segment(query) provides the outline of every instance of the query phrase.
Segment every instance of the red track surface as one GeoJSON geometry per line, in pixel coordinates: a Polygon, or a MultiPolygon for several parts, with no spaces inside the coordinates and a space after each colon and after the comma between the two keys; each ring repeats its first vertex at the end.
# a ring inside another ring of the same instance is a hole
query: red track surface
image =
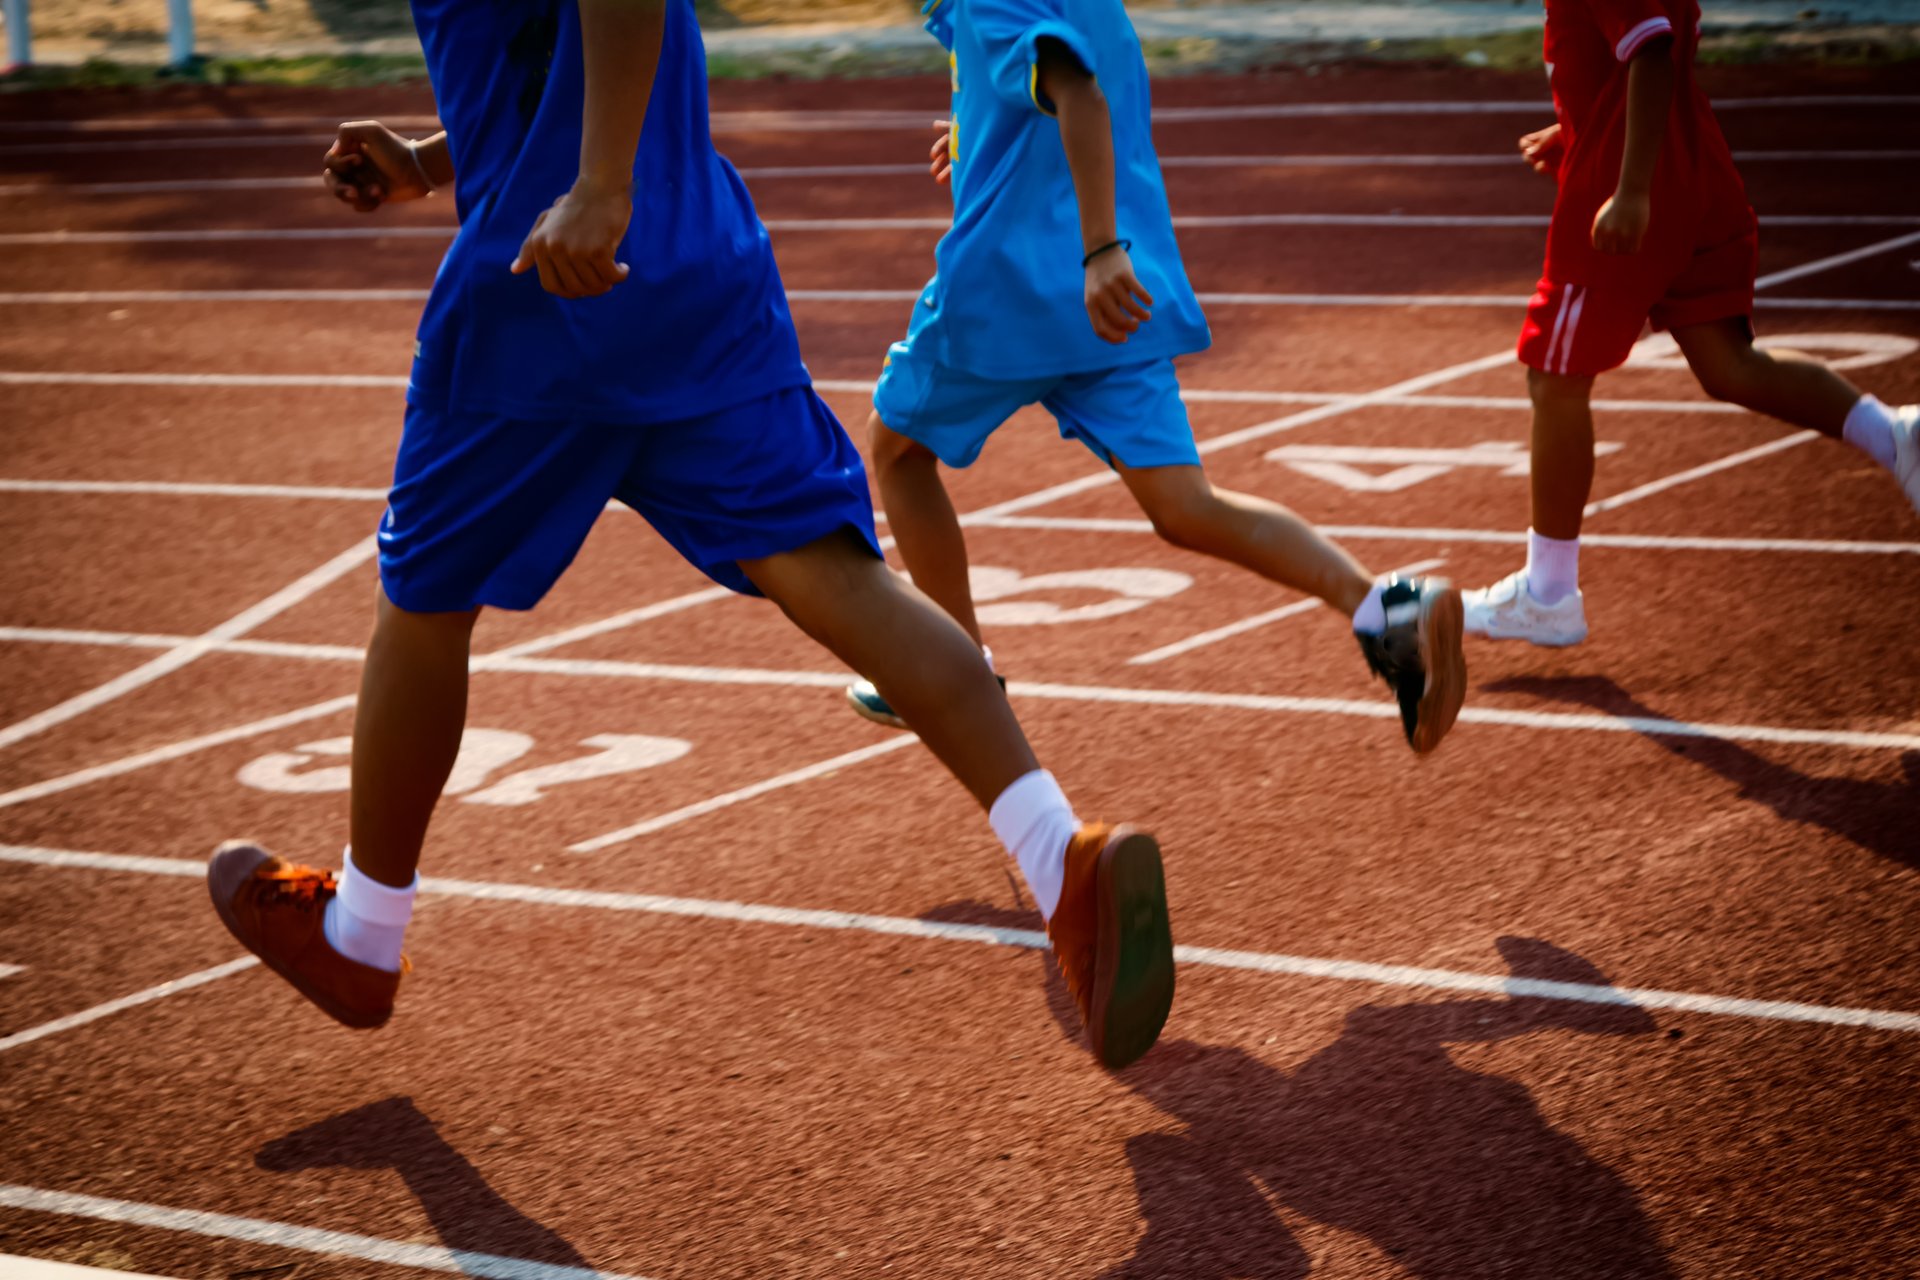
{"type": "MultiPolygon", "coordinates": [[[[1316,610],[1146,663],[1128,661],[1293,601],[1282,591],[1158,544],[1115,485],[1091,482],[971,531],[976,562],[1026,576],[1131,567],[1171,594],[1104,618],[991,627],[1035,744],[1088,812],[1152,822],[1166,843],[1179,942],[1254,956],[1192,955],[1164,1043],[1128,1073],[1104,1075],[1077,1044],[1062,990],[1023,932],[1035,927],[982,820],[918,747],[846,762],[758,796],[738,791],[888,740],[841,709],[832,664],[760,603],[713,600],[551,647],[475,678],[471,725],[523,753],[441,809],[427,870],[462,881],[423,898],[400,1015],[374,1037],[340,1031],[254,969],[18,1042],[9,1038],[234,958],[194,876],[217,839],[245,832],[311,860],[334,857],[345,821],[324,742],[345,735],[374,576],[362,562],[188,664],[1,750],[0,993],[0,1249],[177,1275],[496,1276],[637,1276],[1905,1277],[1920,1273],[1920,943],[1920,670],[1911,645],[1920,527],[1888,480],[1852,451],[1816,440],[1735,462],[1593,516],[1586,559],[1594,639],[1578,651],[1472,648],[1471,715],[1437,759],[1414,762],[1335,618],[1316,610]],[[595,754],[601,734],[679,739],[689,750],[653,768],[499,793],[500,779],[595,754]],[[656,817],[656,830],[585,854],[567,848],[656,817]],[[1506,974],[1579,987],[1502,991],[1506,974]],[[61,850],[121,856],[61,866],[61,850]]],[[[26,303],[0,296],[0,376],[0,453],[0,727],[56,707],[241,614],[367,537],[397,429],[414,302],[189,300],[26,303]],[[292,375],[295,386],[61,381],[50,375],[292,375]],[[187,485],[185,492],[72,491],[63,482],[187,485]],[[302,375],[370,375],[390,385],[299,385],[302,375]]],[[[1516,564],[1526,484],[1494,467],[1459,465],[1395,492],[1352,491],[1296,468],[1306,446],[1457,450],[1525,439],[1522,378],[1505,363],[1414,388],[1427,402],[1330,406],[1217,392],[1365,394],[1509,349],[1517,307],[1212,306],[1217,348],[1183,368],[1200,437],[1305,417],[1210,454],[1213,474],[1354,532],[1349,545],[1376,567],[1430,559],[1474,585],[1516,564]]],[[[427,112],[418,93],[215,92],[0,100],[0,167],[0,234],[445,225],[439,201],[360,223],[306,189],[89,192],[76,184],[305,175],[317,153],[303,140],[236,151],[136,147],[135,140],[273,135],[187,121],[427,112]],[[147,133],[49,127],[83,117],[178,121],[147,133]]],[[[1182,243],[1206,293],[1524,295],[1543,235],[1536,226],[1189,228],[1182,243]]],[[[1,293],[425,288],[438,239],[0,244],[1,293]]],[[[1551,191],[1517,165],[1169,168],[1177,213],[1545,215],[1551,191]]],[[[1598,497],[1628,495],[1788,435],[1745,413],[1703,412],[1684,373],[1635,367],[1603,382],[1604,411],[1598,497]]],[[[1162,155],[1504,153],[1533,114],[1170,121],[1162,155]]],[[[483,653],[704,590],[639,521],[611,516],[540,611],[483,622],[483,653]]],[[[1762,296],[1840,301],[1761,312],[1768,334],[1920,336],[1911,245],[1781,282],[1762,296]]],[[[1168,83],[1163,106],[1537,98],[1534,80],[1416,73],[1168,83]]],[[[1920,192],[1874,161],[1754,159],[1745,170],[1762,219],[1920,215],[1920,192]]],[[[774,237],[790,288],[913,290],[930,267],[933,230],[786,228],[774,237]]],[[[1729,109],[1723,122],[1742,151],[1920,148],[1911,106],[1729,109]]],[[[943,196],[912,176],[751,179],[769,221],[940,216],[943,196]]],[[[1097,472],[1029,416],[952,485],[973,512],[1097,472]]],[[[742,167],[913,163],[914,129],[774,129],[720,135],[742,167]]],[[[870,379],[906,303],[798,301],[795,311],[816,377],[870,379]]],[[[718,86],[720,110],[940,109],[938,83],[718,86]]],[[[1763,274],[1910,235],[1916,224],[1787,226],[1764,231],[1763,274]]],[[[1901,92],[1898,75],[1728,73],[1724,97],[1901,92]]],[[[1890,401],[1920,396],[1920,359],[1901,343],[1854,376],[1890,401]]],[[[1005,598],[1072,611],[1116,600],[1112,587],[1052,581],[1005,598]]],[[[835,384],[828,399],[857,426],[865,395],[835,384]]]]}

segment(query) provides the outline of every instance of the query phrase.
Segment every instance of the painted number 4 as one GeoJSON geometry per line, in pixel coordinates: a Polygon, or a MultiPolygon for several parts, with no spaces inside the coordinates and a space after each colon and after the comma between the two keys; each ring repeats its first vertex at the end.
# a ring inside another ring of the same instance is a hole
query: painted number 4
{"type": "MultiPolygon", "coordinates": [[[[593,749],[591,754],[510,774],[487,786],[494,774],[523,757],[535,744],[529,735],[507,730],[468,728],[445,792],[469,803],[508,806],[527,805],[543,798],[547,789],[565,784],[640,771],[675,761],[691,751],[691,743],[679,739],[646,735],[602,734],[584,739],[579,745],[593,749]]],[[[242,784],[266,791],[309,794],[347,791],[350,785],[350,769],[345,764],[314,767],[320,760],[350,756],[351,738],[341,737],[305,744],[293,751],[268,754],[246,764],[236,776],[242,784]]]]}

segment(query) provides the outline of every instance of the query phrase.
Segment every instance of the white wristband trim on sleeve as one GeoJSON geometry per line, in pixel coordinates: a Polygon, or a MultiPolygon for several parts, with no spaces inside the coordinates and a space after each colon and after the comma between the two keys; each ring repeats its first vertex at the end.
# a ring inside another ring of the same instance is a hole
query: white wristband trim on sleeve
{"type": "Polygon", "coordinates": [[[1642,44],[1657,35],[1673,33],[1670,20],[1663,15],[1644,20],[1626,33],[1615,46],[1616,59],[1621,62],[1627,62],[1642,44]]]}

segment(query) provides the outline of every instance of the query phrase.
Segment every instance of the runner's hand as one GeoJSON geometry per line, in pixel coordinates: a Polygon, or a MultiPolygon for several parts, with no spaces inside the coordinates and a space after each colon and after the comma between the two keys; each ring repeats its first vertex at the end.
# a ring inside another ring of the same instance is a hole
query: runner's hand
{"type": "Polygon", "coordinates": [[[938,120],[932,125],[936,131],[936,139],[930,151],[930,174],[936,182],[945,185],[950,179],[952,158],[951,147],[952,125],[950,121],[938,120]]]}
{"type": "Polygon", "coordinates": [[[1560,124],[1557,123],[1519,138],[1518,146],[1525,162],[1537,172],[1550,177],[1556,176],[1564,153],[1560,124]]]}
{"type": "Polygon", "coordinates": [[[1149,318],[1153,299],[1135,278],[1127,249],[1117,246],[1095,256],[1085,267],[1085,304],[1096,335],[1109,343],[1122,344],[1149,318]]]}
{"type": "Polygon", "coordinates": [[[1616,193],[1602,205],[1595,218],[1592,229],[1592,244],[1602,253],[1627,255],[1639,252],[1650,222],[1651,210],[1649,196],[1616,193]]]}
{"type": "Polygon", "coordinates": [[[340,124],[337,137],[323,160],[323,180],[335,197],[361,213],[372,212],[386,203],[416,199],[429,195],[433,188],[413,144],[377,121],[356,121],[340,124]]]}
{"type": "Polygon", "coordinates": [[[630,268],[615,257],[631,218],[631,197],[627,187],[596,187],[582,181],[538,217],[510,269],[515,275],[537,268],[542,288],[565,299],[603,295],[627,277],[630,268]]]}

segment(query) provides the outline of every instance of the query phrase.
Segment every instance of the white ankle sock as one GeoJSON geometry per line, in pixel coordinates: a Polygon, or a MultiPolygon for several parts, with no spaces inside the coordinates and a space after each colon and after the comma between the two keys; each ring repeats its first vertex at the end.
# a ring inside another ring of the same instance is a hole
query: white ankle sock
{"type": "Polygon", "coordinates": [[[1034,770],[1010,784],[994,802],[989,813],[991,826],[1011,856],[1016,860],[1044,918],[1050,918],[1059,901],[1064,882],[1065,849],[1080,824],[1054,776],[1043,770],[1034,770]]]}
{"type": "Polygon", "coordinates": [[[1384,577],[1376,580],[1366,596],[1356,610],[1352,619],[1352,629],[1357,635],[1382,635],[1386,629],[1387,623],[1385,608],[1382,596],[1387,581],[1384,577]]]}
{"type": "Polygon", "coordinates": [[[1850,410],[1844,424],[1843,435],[1845,441],[1866,453],[1883,467],[1893,468],[1896,456],[1893,432],[1894,420],[1892,411],[1873,395],[1863,395],[1850,410]]]}
{"type": "Polygon", "coordinates": [[[1529,593],[1542,604],[1551,605],[1577,590],[1579,539],[1562,540],[1545,537],[1530,529],[1528,540],[1527,578],[1529,593]]]}
{"type": "Polygon", "coordinates": [[[329,902],[322,922],[326,939],[339,953],[361,964],[391,972],[399,972],[406,926],[411,916],[419,879],[405,889],[395,888],[372,879],[354,865],[349,848],[338,883],[336,896],[329,902]]]}

